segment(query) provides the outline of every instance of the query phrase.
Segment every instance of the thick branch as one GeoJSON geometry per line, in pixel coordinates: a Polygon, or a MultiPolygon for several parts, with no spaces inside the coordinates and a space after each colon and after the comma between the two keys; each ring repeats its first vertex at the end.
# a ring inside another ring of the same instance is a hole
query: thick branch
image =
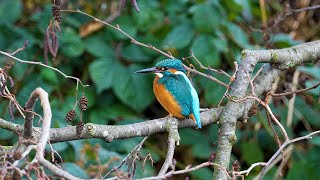
{"type": "MultiPolygon", "coordinates": [[[[246,73],[251,75],[254,68],[257,63],[270,63],[274,68],[269,66],[255,79],[254,84],[259,84],[259,86],[254,86],[256,95],[259,96],[264,92],[268,91],[271,87],[271,85],[274,80],[281,72],[283,70],[308,62],[315,63],[320,57],[320,41],[313,41],[315,42],[306,43],[288,48],[276,50],[244,50],[242,53],[242,59],[235,82],[232,84],[230,93],[232,97],[239,98],[245,97],[250,83],[247,77],[246,73]]],[[[216,162],[224,167],[228,167],[229,165],[232,147],[233,144],[236,140],[235,132],[237,119],[242,118],[247,118],[247,114],[253,103],[253,101],[249,100],[242,103],[236,103],[229,100],[219,120],[221,124],[218,140],[218,146],[216,162]]],[[[227,179],[227,177],[223,171],[218,168],[215,168],[215,177],[218,179],[227,179]]]]}
{"type": "Polygon", "coordinates": [[[32,113],[35,104],[38,98],[38,96],[34,94],[38,91],[34,91],[30,96],[27,102],[26,103],[25,108],[26,112],[25,116],[24,131],[24,135],[23,133],[24,138],[28,139],[28,138],[32,137],[33,127],[33,122],[34,116],[33,111],[32,113]]]}
{"type": "Polygon", "coordinates": [[[168,148],[166,158],[164,163],[158,174],[158,176],[165,175],[168,170],[170,166],[173,166],[173,159],[175,147],[176,142],[179,143],[180,139],[180,137],[178,133],[178,127],[177,125],[178,123],[176,119],[173,120],[169,119],[168,122],[170,125],[168,132],[168,148]]]}
{"type": "Polygon", "coordinates": [[[38,143],[37,144],[37,152],[34,160],[32,161],[38,162],[43,166],[50,170],[53,173],[61,177],[63,177],[67,179],[73,179],[77,180],[80,179],[73,176],[67,172],[60,169],[48,161],[44,158],[45,147],[49,139],[50,133],[50,129],[52,116],[51,107],[49,101],[48,94],[41,88],[37,88],[31,94],[29,99],[33,100],[34,101],[38,98],[40,99],[41,105],[43,109],[43,117],[42,130],[42,134],[38,143]]]}
{"type": "MultiPolygon", "coordinates": [[[[147,120],[143,122],[125,125],[101,125],[89,123],[85,125],[85,129],[80,136],[76,134],[76,126],[69,126],[61,128],[50,128],[50,142],[53,143],[69,141],[74,140],[95,138],[99,138],[104,139],[110,142],[117,139],[124,139],[134,137],[139,137],[146,136],[157,133],[161,132],[165,132],[167,127],[167,120],[172,120],[173,119],[170,117],[161,118],[152,120],[147,120]]],[[[223,110],[223,108],[213,108],[205,111],[200,114],[201,116],[202,126],[216,123],[219,117],[223,110]]],[[[0,128],[19,134],[23,131],[23,126],[9,122],[0,118],[0,128]]],[[[191,127],[196,128],[196,124],[191,120],[178,120],[178,128],[184,128],[191,127]]],[[[34,136],[39,137],[40,135],[41,128],[37,127],[33,127],[33,132],[34,136]]]]}
{"type": "MultiPolygon", "coordinates": [[[[157,133],[161,132],[165,132],[167,127],[167,120],[173,118],[169,117],[162,118],[153,120],[148,120],[143,122],[125,125],[99,125],[88,123],[84,126],[85,129],[80,136],[76,134],[76,127],[74,126],[67,127],[61,128],[55,128],[51,129],[50,135],[50,142],[54,143],[57,142],[68,141],[73,140],[93,138],[99,138],[104,139],[108,142],[118,139],[123,139],[135,137],[139,137],[146,136],[157,133]]],[[[214,108],[201,113],[202,126],[205,126],[211,124],[216,123],[222,111],[222,108],[214,108]]],[[[178,120],[178,128],[192,127],[196,128],[196,124],[190,119],[188,120],[178,120]]]]}

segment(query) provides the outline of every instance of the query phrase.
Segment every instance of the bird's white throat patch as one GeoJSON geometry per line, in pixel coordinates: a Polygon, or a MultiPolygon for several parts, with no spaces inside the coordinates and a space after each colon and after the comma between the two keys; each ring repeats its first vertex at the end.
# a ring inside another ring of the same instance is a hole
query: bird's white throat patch
{"type": "Polygon", "coordinates": [[[180,71],[177,71],[173,74],[179,74],[186,75],[184,73],[180,71]]]}
{"type": "Polygon", "coordinates": [[[164,77],[163,76],[163,74],[161,73],[153,73],[155,74],[160,78],[164,77]]]}

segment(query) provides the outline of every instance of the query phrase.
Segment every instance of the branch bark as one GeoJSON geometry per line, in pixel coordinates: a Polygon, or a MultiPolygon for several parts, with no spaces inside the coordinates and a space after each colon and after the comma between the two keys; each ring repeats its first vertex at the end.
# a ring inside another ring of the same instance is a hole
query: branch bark
{"type": "MultiPolygon", "coordinates": [[[[320,58],[320,41],[313,41],[315,42],[306,43],[288,48],[276,50],[246,50],[242,51],[242,60],[240,64],[236,79],[232,85],[230,95],[238,99],[245,97],[250,83],[246,76],[246,72],[251,76],[253,70],[257,63],[267,63],[271,64],[264,69],[263,73],[260,73],[253,83],[257,96],[259,96],[270,89],[273,81],[281,72],[285,70],[307,62],[314,63],[320,58]]],[[[229,100],[223,112],[220,117],[219,121],[221,124],[218,136],[218,143],[216,163],[221,165],[226,168],[229,166],[232,147],[236,140],[235,129],[236,131],[236,123],[239,118],[247,118],[248,111],[247,107],[251,107],[254,101],[248,100],[242,103],[236,103],[229,100]]],[[[215,179],[226,179],[228,178],[222,170],[218,168],[215,168],[215,179]]]]}
{"type": "Polygon", "coordinates": [[[158,176],[160,176],[166,174],[166,173],[170,167],[171,166],[173,166],[173,159],[176,142],[178,146],[179,145],[180,137],[178,131],[178,121],[175,119],[170,119],[166,122],[169,124],[168,137],[168,148],[166,158],[164,163],[158,174],[158,176]]]}
{"type": "Polygon", "coordinates": [[[26,101],[25,110],[25,117],[24,130],[23,137],[26,139],[31,138],[33,133],[33,122],[34,116],[33,111],[32,113],[35,104],[38,98],[37,94],[36,96],[37,90],[35,90],[30,96],[27,102],[26,101]]]}
{"type": "Polygon", "coordinates": [[[37,162],[43,166],[48,169],[53,173],[61,177],[68,179],[78,180],[81,178],[78,178],[61,169],[60,169],[48,161],[44,158],[44,154],[46,145],[49,140],[50,134],[50,130],[52,115],[51,108],[47,92],[45,91],[41,88],[38,88],[34,90],[30,96],[29,101],[30,99],[35,102],[37,98],[39,98],[43,109],[43,114],[42,131],[40,139],[38,143],[37,144],[37,152],[33,162],[37,162]]]}

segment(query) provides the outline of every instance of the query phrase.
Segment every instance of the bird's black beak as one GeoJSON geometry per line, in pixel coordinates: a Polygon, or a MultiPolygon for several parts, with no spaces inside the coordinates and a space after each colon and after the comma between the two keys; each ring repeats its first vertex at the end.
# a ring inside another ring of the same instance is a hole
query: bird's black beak
{"type": "Polygon", "coordinates": [[[155,73],[160,71],[155,67],[151,67],[153,68],[148,68],[137,71],[134,73],[151,73],[149,72],[155,73]]]}

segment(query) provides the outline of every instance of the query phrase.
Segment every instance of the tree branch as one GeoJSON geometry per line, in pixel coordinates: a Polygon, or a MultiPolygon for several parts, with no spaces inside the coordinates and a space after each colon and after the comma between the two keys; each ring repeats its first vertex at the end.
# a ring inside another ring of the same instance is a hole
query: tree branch
{"type": "Polygon", "coordinates": [[[267,171],[268,166],[270,166],[270,165],[279,155],[287,146],[296,142],[304,140],[311,139],[313,135],[320,134],[320,130],[318,130],[304,136],[300,137],[290,140],[287,141],[282,144],[282,145],[277,151],[269,160],[265,165],[261,172],[260,171],[259,180],[262,180],[267,171]]]}
{"type": "MultiPolygon", "coordinates": [[[[125,125],[103,125],[88,123],[85,125],[82,134],[78,135],[76,133],[76,126],[70,126],[59,128],[50,128],[50,142],[53,143],[69,141],[74,140],[95,138],[99,138],[104,139],[109,142],[118,139],[123,139],[135,137],[139,137],[146,136],[157,133],[161,132],[165,132],[167,127],[167,120],[172,120],[172,117],[166,117],[152,120],[148,120],[138,123],[131,124],[125,125]]],[[[201,113],[202,127],[210,124],[216,123],[219,117],[223,110],[223,108],[213,108],[202,112],[201,113]]],[[[13,132],[17,134],[23,132],[23,126],[18,124],[12,123],[0,118],[0,128],[13,132]]],[[[178,120],[178,128],[184,128],[191,127],[196,128],[196,124],[191,120],[178,120]]],[[[33,127],[33,133],[35,137],[40,137],[41,133],[40,134],[41,128],[37,127],[33,127]]]]}
{"type": "Polygon", "coordinates": [[[50,135],[50,130],[52,115],[51,109],[47,92],[46,92],[41,88],[36,88],[31,94],[29,99],[33,100],[34,101],[38,98],[40,99],[41,105],[43,109],[43,113],[42,134],[38,143],[37,144],[37,152],[35,157],[33,161],[31,162],[37,162],[48,169],[53,173],[61,177],[63,177],[67,179],[71,179],[76,180],[80,179],[57,167],[48,161],[44,158],[45,147],[49,139],[50,135]]]}
{"type": "Polygon", "coordinates": [[[38,96],[33,93],[35,93],[38,91],[34,91],[30,96],[27,102],[26,101],[25,110],[25,115],[24,132],[23,137],[26,139],[28,139],[32,137],[33,129],[33,122],[34,116],[33,111],[32,113],[35,104],[38,98],[38,96]]]}
{"type": "Polygon", "coordinates": [[[169,126],[168,134],[168,148],[166,158],[164,163],[158,174],[158,176],[165,175],[168,170],[170,166],[173,166],[173,159],[175,147],[176,141],[178,146],[179,145],[180,137],[178,133],[178,121],[175,119],[168,119],[167,123],[171,126],[169,126]]]}
{"type": "Polygon", "coordinates": [[[20,59],[14,56],[9,53],[3,52],[5,51],[0,51],[0,54],[4,55],[10,58],[23,64],[28,64],[39,65],[57,72],[63,76],[63,77],[75,80],[79,83],[84,87],[90,86],[89,85],[83,84],[81,80],[78,78],[71,76],[69,76],[64,73],[58,69],[42,63],[43,62],[29,61],[20,59]]]}
{"type": "Polygon", "coordinates": [[[271,93],[267,93],[270,95],[274,97],[278,97],[285,96],[289,95],[296,94],[311,90],[312,89],[314,89],[318,87],[319,85],[320,87],[320,82],[319,82],[314,85],[308,88],[298,90],[290,91],[292,92],[278,93],[278,94],[270,92],[271,93]]]}
{"type": "MultiPolygon", "coordinates": [[[[246,72],[251,76],[253,70],[257,63],[269,63],[273,66],[268,66],[266,70],[255,79],[254,83],[260,84],[260,87],[254,86],[257,96],[260,96],[264,92],[269,90],[273,81],[283,70],[308,62],[315,63],[320,57],[320,41],[313,41],[315,42],[306,43],[288,48],[276,50],[246,50],[242,51],[242,60],[237,74],[237,78],[231,86],[231,90],[230,95],[238,99],[245,97],[250,83],[246,76],[246,72]]],[[[229,165],[232,147],[233,144],[236,140],[235,132],[237,119],[242,118],[246,118],[249,110],[244,107],[251,107],[253,101],[251,101],[240,103],[236,103],[229,100],[219,120],[221,124],[218,139],[218,143],[216,163],[220,164],[224,167],[228,167],[229,165]]],[[[227,179],[227,177],[220,168],[215,168],[215,177],[218,179],[227,179]]]]}

